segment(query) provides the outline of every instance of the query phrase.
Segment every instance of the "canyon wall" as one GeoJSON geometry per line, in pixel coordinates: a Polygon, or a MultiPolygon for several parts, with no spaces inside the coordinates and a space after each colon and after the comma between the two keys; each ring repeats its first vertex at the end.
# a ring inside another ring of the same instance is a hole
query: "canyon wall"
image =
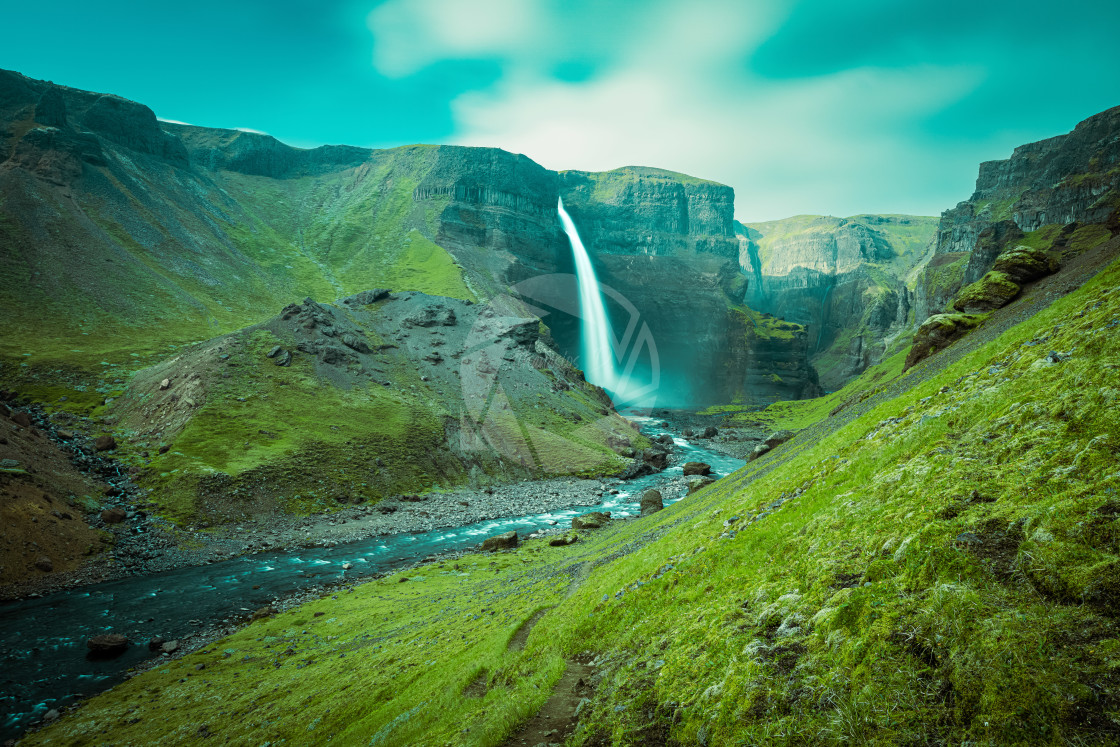
{"type": "MultiPolygon", "coordinates": [[[[1120,194],[1120,107],[1115,107],[1080,122],[1071,133],[1016,147],[1009,159],[981,163],[973,196],[941,214],[934,257],[918,280],[915,303],[918,321],[941,311],[963,286],[978,281],[991,267],[996,257],[1009,241],[1017,241],[1026,233],[1044,231],[1054,236],[1036,236],[1035,243],[1050,244],[1063,228],[1067,238],[1086,226],[1115,224],[1120,194]]],[[[1071,239],[1076,244],[1084,235],[1071,239]]]]}

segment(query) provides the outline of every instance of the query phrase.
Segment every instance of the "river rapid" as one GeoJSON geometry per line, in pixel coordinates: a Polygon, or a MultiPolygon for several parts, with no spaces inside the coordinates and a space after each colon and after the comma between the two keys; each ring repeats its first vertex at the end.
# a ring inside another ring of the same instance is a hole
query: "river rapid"
{"type": "MultiPolygon", "coordinates": [[[[167,640],[190,638],[206,627],[245,617],[276,600],[331,585],[361,581],[365,577],[410,566],[431,555],[473,550],[486,537],[515,529],[522,536],[541,530],[570,527],[571,518],[591,510],[610,511],[615,519],[638,516],[641,492],[681,478],[683,463],[696,460],[711,465],[715,477],[727,476],[745,463],[670,434],[675,445],[672,465],[663,472],[617,484],[617,494],[605,494],[601,504],[484,521],[453,528],[377,537],[341,545],[252,554],[202,566],[187,566],[155,574],[115,580],[0,606],[0,740],[18,736],[48,712],[107,689],[126,678],[129,670],[160,654],[149,652],[146,642],[157,635],[167,640]],[[86,640],[108,632],[125,634],[132,644],[122,656],[106,660],[87,659],[86,640]]],[[[655,437],[668,432],[657,420],[632,416],[645,434],[655,437]]],[[[682,498],[683,490],[662,493],[666,505],[682,498]]]]}

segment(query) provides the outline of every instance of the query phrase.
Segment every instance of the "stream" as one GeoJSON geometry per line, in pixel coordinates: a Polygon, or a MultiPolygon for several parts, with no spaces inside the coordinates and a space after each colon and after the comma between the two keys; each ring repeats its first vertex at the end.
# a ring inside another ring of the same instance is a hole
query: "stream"
{"type": "MultiPolygon", "coordinates": [[[[410,565],[432,554],[473,549],[488,536],[513,530],[522,535],[554,526],[569,526],[573,517],[592,510],[612,511],[614,518],[637,517],[641,492],[682,473],[682,463],[699,460],[712,466],[713,476],[727,476],[745,462],[702,448],[673,434],[677,463],[657,474],[618,484],[619,493],[605,496],[600,506],[583,506],[533,515],[502,518],[451,528],[370,538],[332,547],[303,548],[247,555],[207,565],[184,567],[156,574],[115,580],[0,606],[0,740],[18,736],[47,712],[107,689],[125,679],[129,669],[158,654],[149,652],[146,642],[157,635],[169,641],[182,638],[233,617],[243,617],[275,600],[316,586],[354,580],[410,565]],[[107,632],[126,634],[132,644],[122,656],[107,660],[88,660],[86,640],[107,632]]],[[[657,436],[667,432],[652,418],[631,417],[647,435],[657,436]]],[[[665,495],[666,506],[680,497],[665,495]]]]}

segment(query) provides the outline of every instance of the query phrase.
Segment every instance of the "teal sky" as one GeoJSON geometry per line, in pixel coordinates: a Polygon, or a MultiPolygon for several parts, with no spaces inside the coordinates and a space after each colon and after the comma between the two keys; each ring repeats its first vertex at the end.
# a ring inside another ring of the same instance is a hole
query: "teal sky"
{"type": "Polygon", "coordinates": [[[803,213],[903,212],[935,215],[971,194],[979,161],[1007,157],[1015,145],[1066,132],[1083,118],[1120,103],[1120,2],[1065,2],[884,0],[727,1],[449,0],[195,2],[180,4],[64,1],[14,4],[6,10],[0,66],[69,86],[118,94],[150,105],[161,118],[201,125],[261,130],[299,147],[335,143],[380,147],[420,142],[490,145],[526,154],[549,168],[601,170],[631,164],[659,166],[726,183],[736,188],[737,217],[748,222],[803,213]]]}

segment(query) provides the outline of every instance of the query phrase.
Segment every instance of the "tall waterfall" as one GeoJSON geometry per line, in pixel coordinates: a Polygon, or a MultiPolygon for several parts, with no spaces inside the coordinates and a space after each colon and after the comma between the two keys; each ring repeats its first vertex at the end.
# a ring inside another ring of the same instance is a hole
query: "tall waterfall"
{"type": "Polygon", "coordinates": [[[581,320],[581,356],[587,380],[609,391],[617,391],[619,383],[615,354],[612,349],[609,323],[599,284],[589,257],[572,220],[564,208],[562,198],[558,200],[558,213],[564,230],[569,238],[573,252],[579,291],[581,320]]]}

